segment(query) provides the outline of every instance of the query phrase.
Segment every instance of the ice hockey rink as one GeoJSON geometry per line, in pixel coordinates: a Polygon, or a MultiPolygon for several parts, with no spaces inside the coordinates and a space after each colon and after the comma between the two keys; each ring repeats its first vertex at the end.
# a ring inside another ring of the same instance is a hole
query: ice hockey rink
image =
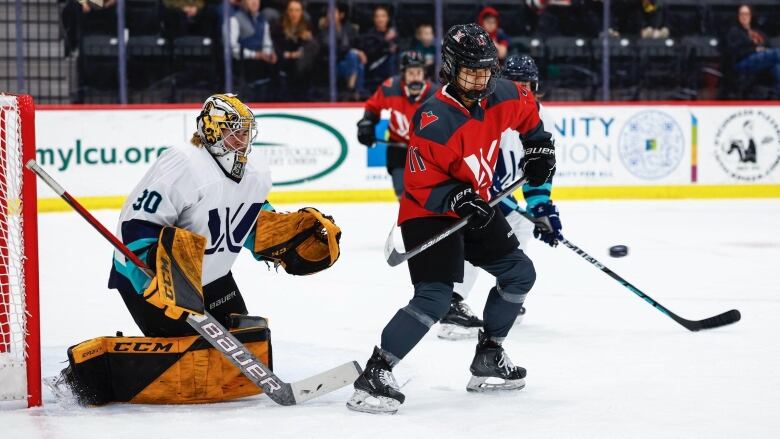
{"type": "MultiPolygon", "coordinates": [[[[46,389],[43,408],[0,411],[0,438],[10,438],[391,438],[776,438],[780,429],[780,342],[780,200],[683,200],[675,201],[615,201],[559,202],[565,236],[674,312],[690,319],[702,319],[736,307],[743,317],[736,325],[692,334],[566,248],[549,248],[534,240],[529,250],[539,277],[527,301],[527,318],[510,333],[505,346],[514,363],[528,368],[527,388],[507,394],[474,394],[464,391],[475,342],[438,340],[433,330],[394,371],[408,399],[396,416],[380,416],[351,412],[344,407],[352,386],[298,406],[280,407],[264,396],[212,405],[166,406],[116,404],[98,408],[61,407],[46,389]],[[628,244],[629,256],[617,259],[607,256],[609,245],[628,244]]],[[[384,261],[382,247],[397,210],[394,203],[317,205],[334,216],[343,230],[341,259],[328,271],[309,277],[295,277],[271,270],[245,253],[233,270],[251,313],[269,317],[272,331],[275,373],[291,382],[352,359],[364,364],[388,319],[412,297],[406,266],[391,268],[384,261]]],[[[118,295],[106,289],[111,248],[74,213],[46,213],[39,216],[43,376],[54,375],[64,366],[66,347],[87,339],[120,331],[127,335],[140,335],[118,295]]],[[[468,303],[480,311],[493,280],[483,272],[468,303]]],[[[114,230],[119,211],[101,210],[95,215],[114,230]]],[[[302,205],[276,206],[290,211],[302,205]]]]}

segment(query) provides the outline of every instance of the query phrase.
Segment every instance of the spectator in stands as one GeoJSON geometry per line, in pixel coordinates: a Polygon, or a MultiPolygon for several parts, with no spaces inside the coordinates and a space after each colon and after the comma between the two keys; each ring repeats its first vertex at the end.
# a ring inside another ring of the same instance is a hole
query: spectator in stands
{"type": "Polygon", "coordinates": [[[205,8],[205,0],[163,0],[164,11],[163,16],[164,34],[169,38],[175,38],[185,36],[202,36],[217,39],[219,38],[218,16],[214,13],[213,9],[205,8]]]}
{"type": "Polygon", "coordinates": [[[91,34],[116,34],[116,0],[104,0],[103,8],[93,8],[89,2],[80,2],[77,0],[67,0],[62,12],[62,22],[65,35],[65,54],[66,56],[77,49],[82,35],[91,34]]]}
{"type": "Polygon", "coordinates": [[[280,23],[273,27],[272,38],[274,42],[279,63],[280,76],[282,76],[286,99],[297,101],[308,100],[308,93],[311,85],[314,63],[320,46],[313,37],[310,25],[304,16],[304,9],[301,0],[289,0],[281,17],[280,23]]]}
{"type": "Polygon", "coordinates": [[[739,72],[754,73],[768,71],[774,76],[776,97],[780,97],[780,48],[769,48],[766,35],[752,27],[753,11],[750,6],[743,4],[738,8],[738,23],[730,29],[727,38],[728,48],[734,64],[735,70],[739,72]]]}
{"type": "Polygon", "coordinates": [[[666,9],[664,6],[664,0],[641,0],[640,14],[641,30],[641,38],[669,38],[669,32],[666,15],[666,9]]]}
{"type": "Polygon", "coordinates": [[[415,36],[409,50],[416,52],[420,54],[424,62],[427,77],[435,77],[434,72],[436,57],[436,48],[434,42],[434,33],[433,26],[429,23],[423,22],[418,24],[415,31],[415,36]]]}
{"type": "Polygon", "coordinates": [[[242,0],[240,9],[230,18],[230,27],[231,49],[235,59],[241,59],[249,62],[257,72],[264,72],[266,76],[270,76],[271,66],[277,63],[277,59],[270,31],[270,25],[260,11],[260,0],[242,0]]]}
{"type": "Polygon", "coordinates": [[[367,58],[365,80],[367,88],[372,89],[387,78],[397,73],[398,33],[390,24],[390,15],[388,7],[381,5],[374,7],[373,16],[373,27],[360,36],[360,46],[367,58]]]}
{"type": "Polygon", "coordinates": [[[489,35],[496,46],[498,53],[499,59],[502,60],[506,57],[509,44],[507,36],[499,26],[499,14],[497,10],[491,7],[485,7],[480,12],[478,16],[477,22],[489,35]]]}
{"type": "Polygon", "coordinates": [[[346,81],[347,89],[350,95],[349,99],[359,100],[364,91],[364,75],[367,58],[364,52],[356,47],[358,40],[357,32],[353,24],[346,19],[349,9],[346,3],[339,2],[334,12],[319,19],[319,26],[320,30],[318,40],[321,47],[321,51],[327,58],[329,43],[329,25],[334,22],[337,62],[337,74],[339,79],[346,81]]]}

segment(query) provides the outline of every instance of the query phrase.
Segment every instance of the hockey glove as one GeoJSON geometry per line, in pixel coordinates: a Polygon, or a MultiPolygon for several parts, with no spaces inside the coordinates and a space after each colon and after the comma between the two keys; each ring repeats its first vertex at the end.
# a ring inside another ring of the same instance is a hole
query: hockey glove
{"type": "Polygon", "coordinates": [[[303,275],[312,274],[328,268],[335,263],[340,254],[339,242],[341,234],[340,228],[336,225],[331,216],[324,215],[315,208],[308,207],[292,213],[280,213],[263,210],[258,217],[255,231],[254,254],[257,259],[271,261],[276,265],[281,265],[287,273],[295,275],[303,275]]]}
{"type": "Polygon", "coordinates": [[[546,203],[539,204],[530,209],[530,212],[535,219],[534,222],[535,226],[533,231],[534,237],[544,242],[553,247],[557,246],[558,242],[563,239],[561,234],[562,226],[559,216],[559,212],[556,206],[550,200],[546,203]]]}
{"type": "Polygon", "coordinates": [[[204,237],[186,230],[174,227],[163,227],[156,247],[154,265],[155,276],[143,294],[144,299],[151,304],[164,310],[166,316],[172,319],[179,319],[184,312],[202,315],[205,311],[202,287],[202,265],[206,242],[204,237]]]}
{"type": "Polygon", "coordinates": [[[365,117],[359,121],[357,125],[358,129],[358,141],[362,144],[368,147],[373,147],[376,141],[375,128],[375,122],[365,117]]]}
{"type": "Polygon", "coordinates": [[[550,178],[554,175],[556,163],[554,146],[550,143],[534,143],[528,142],[528,145],[524,145],[524,156],[521,162],[521,167],[528,183],[533,186],[541,186],[550,178]]]}
{"type": "Polygon", "coordinates": [[[491,222],[495,215],[495,212],[491,206],[470,187],[461,186],[450,194],[450,207],[459,217],[463,218],[469,215],[473,215],[469,221],[469,228],[473,230],[483,229],[491,222]]]}

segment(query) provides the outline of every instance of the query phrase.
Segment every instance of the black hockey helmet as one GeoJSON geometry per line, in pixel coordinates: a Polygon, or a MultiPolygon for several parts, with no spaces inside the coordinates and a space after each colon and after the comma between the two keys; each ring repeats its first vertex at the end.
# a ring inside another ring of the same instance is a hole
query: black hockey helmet
{"type": "Polygon", "coordinates": [[[539,81],[539,71],[532,57],[524,54],[525,55],[513,55],[507,58],[505,65],[502,71],[502,77],[514,81],[530,82],[531,91],[535,93],[538,91],[539,81]]]}
{"type": "Polygon", "coordinates": [[[409,51],[405,51],[401,54],[400,65],[400,69],[402,73],[408,68],[416,67],[420,67],[424,68],[425,64],[422,56],[419,52],[410,50],[409,51]]]}
{"type": "Polygon", "coordinates": [[[439,74],[441,82],[452,84],[462,96],[471,99],[481,99],[490,95],[495,89],[495,80],[499,65],[498,53],[495,45],[483,28],[474,23],[453,25],[444,37],[442,47],[442,66],[439,74]],[[460,68],[481,69],[488,68],[491,72],[491,76],[485,88],[481,90],[464,90],[458,86],[457,78],[460,68]]]}

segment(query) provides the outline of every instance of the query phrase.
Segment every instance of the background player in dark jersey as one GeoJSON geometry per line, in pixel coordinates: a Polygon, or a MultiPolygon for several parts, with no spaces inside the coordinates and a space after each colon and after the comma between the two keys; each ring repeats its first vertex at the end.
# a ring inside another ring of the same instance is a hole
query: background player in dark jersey
{"type": "Polygon", "coordinates": [[[521,249],[502,212],[488,206],[501,135],[508,128],[516,130],[524,145],[523,173],[532,185],[541,185],[551,177],[555,168],[554,146],[539,117],[535,99],[525,88],[505,79],[497,79],[498,57],[495,46],[483,29],[474,24],[452,26],[443,40],[441,80],[446,85],[422,105],[414,115],[398,221],[406,248],[414,248],[467,215],[472,215],[466,230],[454,233],[407,261],[415,293],[408,305],[398,311],[383,330],[380,347],[375,347],[363,373],[355,382],[355,394],[346,404],[350,409],[374,413],[395,413],[406,397],[398,389],[392,370],[449,309],[454,282],[462,282],[464,259],[496,276],[497,284],[490,292],[483,312],[484,330],[479,336],[467,389],[472,391],[520,389],[524,387],[525,369],[513,365],[501,346],[536,278],[532,263],[521,249]]]}
{"type": "MultiPolygon", "coordinates": [[[[549,229],[544,230],[526,219],[503,202],[498,205],[504,214],[520,244],[520,248],[527,253],[527,244],[532,235],[551,246],[557,245],[562,227],[557,208],[551,201],[552,178],[541,186],[523,185],[523,194],[526,204],[525,209],[547,225],[549,229]]],[[[464,303],[475,283],[479,269],[466,262],[464,268],[464,279],[462,283],[456,283],[450,309],[442,319],[438,336],[444,339],[455,340],[477,336],[477,332],[483,325],[482,320],[472,312],[469,306],[464,303]]],[[[517,132],[508,128],[501,136],[499,155],[490,192],[494,195],[500,193],[509,185],[522,176],[521,164],[524,153],[522,144],[517,132]]],[[[539,71],[533,59],[527,55],[512,55],[506,59],[501,76],[517,83],[531,92],[537,101],[540,116],[545,126],[552,129],[554,122],[549,114],[539,101],[539,71]]],[[[525,312],[524,306],[514,324],[519,324],[525,312]]],[[[511,195],[504,199],[517,206],[517,200],[511,195]]]]}
{"type": "Polygon", "coordinates": [[[411,126],[410,122],[414,113],[420,105],[436,91],[436,87],[425,77],[425,63],[420,53],[412,51],[402,53],[401,59],[401,74],[387,79],[381,84],[373,95],[366,101],[364,116],[358,123],[358,141],[369,147],[374,147],[377,141],[375,131],[375,127],[380,118],[381,111],[385,109],[390,110],[389,127],[389,139],[379,139],[387,143],[386,164],[388,172],[391,176],[393,187],[396,195],[399,199],[403,191],[403,176],[411,126]]]}

